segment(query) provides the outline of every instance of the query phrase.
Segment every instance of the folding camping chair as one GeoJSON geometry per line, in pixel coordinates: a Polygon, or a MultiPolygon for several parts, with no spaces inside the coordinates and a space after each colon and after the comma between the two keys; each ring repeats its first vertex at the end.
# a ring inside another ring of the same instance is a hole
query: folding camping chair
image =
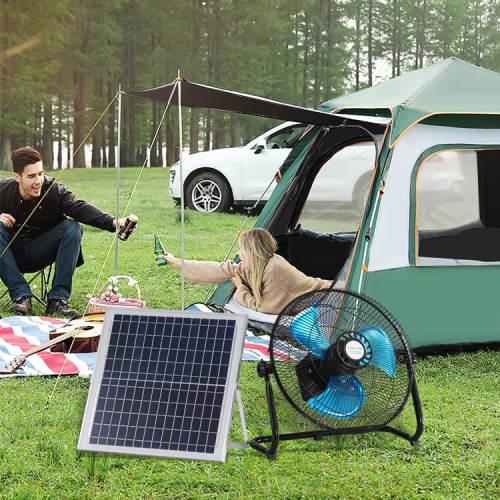
{"type": "MultiPolygon", "coordinates": [[[[31,275],[28,280],[28,284],[30,285],[38,278],[40,278],[40,291],[37,296],[32,289],[33,296],[38,302],[44,306],[46,306],[47,296],[49,288],[49,284],[52,271],[52,263],[42,269],[33,273],[23,273],[23,275],[31,275]]],[[[7,307],[12,301],[9,297],[9,300],[2,305],[2,308],[7,307]]],[[[4,296],[8,294],[8,290],[5,290],[0,296],[1,301],[4,297],[4,296]]]]}

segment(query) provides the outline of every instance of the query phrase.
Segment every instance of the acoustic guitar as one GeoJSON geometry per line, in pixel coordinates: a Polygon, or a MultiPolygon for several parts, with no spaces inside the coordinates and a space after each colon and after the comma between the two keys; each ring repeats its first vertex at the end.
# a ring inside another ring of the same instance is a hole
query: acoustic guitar
{"type": "Polygon", "coordinates": [[[28,357],[49,348],[53,352],[70,352],[74,353],[93,352],[97,351],[100,336],[104,317],[104,313],[96,313],[82,316],[75,318],[68,322],[64,327],[58,328],[49,332],[49,341],[26,351],[17,356],[6,364],[0,371],[0,375],[11,374],[16,372],[19,368],[25,364],[28,357]]]}

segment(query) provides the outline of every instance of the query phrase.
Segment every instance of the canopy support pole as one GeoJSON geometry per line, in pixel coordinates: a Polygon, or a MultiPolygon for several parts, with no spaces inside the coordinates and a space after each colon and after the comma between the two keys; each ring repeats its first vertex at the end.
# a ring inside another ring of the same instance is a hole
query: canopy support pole
{"type": "MultiPolygon", "coordinates": [[[[118,114],[117,137],[117,144],[116,165],[117,175],[116,198],[116,220],[118,225],[119,215],[119,193],[120,171],[120,164],[121,134],[121,113],[122,109],[121,96],[121,84],[119,84],[118,101],[118,114]]],[[[115,238],[115,276],[118,276],[118,238],[115,238]]],[[[119,229],[117,224],[116,231],[118,232],[119,229]]]]}
{"type": "Polygon", "coordinates": [[[179,119],[178,117],[179,125],[179,168],[181,192],[181,310],[185,310],[185,289],[184,266],[184,214],[185,205],[183,184],[184,185],[183,161],[182,154],[183,149],[182,132],[182,118],[181,95],[181,85],[180,70],[178,70],[178,79],[177,83],[178,87],[178,107],[179,119]]]}

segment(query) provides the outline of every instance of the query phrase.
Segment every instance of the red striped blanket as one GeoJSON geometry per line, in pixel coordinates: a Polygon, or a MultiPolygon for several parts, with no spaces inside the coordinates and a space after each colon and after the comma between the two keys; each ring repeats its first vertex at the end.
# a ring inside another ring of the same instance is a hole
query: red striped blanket
{"type": "MultiPolygon", "coordinates": [[[[50,331],[66,324],[68,320],[34,316],[30,317],[12,316],[0,320],[0,358],[1,368],[21,353],[28,351],[48,341],[50,331]]],[[[1,375],[5,376],[52,375],[77,375],[88,376],[96,358],[96,353],[80,354],[74,354],[54,353],[49,350],[45,350],[28,357],[25,364],[12,375],[1,375]]]]}
{"type": "MultiPolygon", "coordinates": [[[[65,325],[68,321],[60,319],[34,316],[30,317],[13,316],[0,319],[0,369],[18,355],[44,343],[49,340],[49,332],[55,328],[65,325]]],[[[0,377],[11,376],[46,375],[75,375],[88,376],[95,362],[96,353],[74,354],[53,353],[48,349],[28,357],[25,365],[12,375],[0,375],[0,377]]],[[[242,360],[269,360],[269,354],[268,350],[270,337],[265,335],[259,337],[247,331],[242,360]]]]}

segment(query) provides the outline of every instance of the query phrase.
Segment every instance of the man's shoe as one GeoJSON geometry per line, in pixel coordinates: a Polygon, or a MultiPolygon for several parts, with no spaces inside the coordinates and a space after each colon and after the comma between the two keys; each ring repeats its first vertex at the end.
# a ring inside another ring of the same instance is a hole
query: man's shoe
{"type": "Polygon", "coordinates": [[[67,302],[63,300],[57,299],[48,300],[48,302],[46,309],[46,315],[69,316],[73,317],[79,315],[77,311],[69,306],[67,302]]]}
{"type": "Polygon", "coordinates": [[[13,301],[13,305],[9,308],[10,312],[14,312],[22,315],[26,315],[31,313],[32,309],[31,296],[23,296],[13,301]]]}

